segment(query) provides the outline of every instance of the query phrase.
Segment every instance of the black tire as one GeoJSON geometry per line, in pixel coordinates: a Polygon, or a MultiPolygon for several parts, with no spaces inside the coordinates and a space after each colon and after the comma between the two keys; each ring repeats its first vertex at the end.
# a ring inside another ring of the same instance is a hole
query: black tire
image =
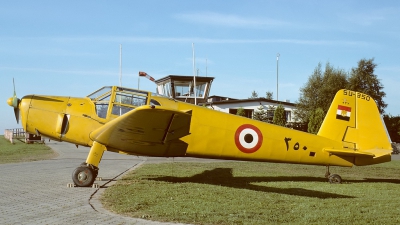
{"type": "Polygon", "coordinates": [[[75,185],[79,187],[88,187],[92,185],[93,184],[96,177],[95,175],[96,175],[94,170],[88,167],[77,167],[72,174],[72,179],[75,185]]]}
{"type": "Polygon", "coordinates": [[[335,174],[333,174],[328,177],[330,183],[333,184],[340,184],[342,183],[342,179],[339,175],[335,174]]]}
{"type": "MultiPolygon", "coordinates": [[[[94,173],[94,179],[96,179],[98,175],[98,168],[93,166],[89,167],[92,168],[92,169],[94,173]]],[[[85,162],[84,162],[80,164],[80,167],[87,167],[90,165],[85,162]]]]}

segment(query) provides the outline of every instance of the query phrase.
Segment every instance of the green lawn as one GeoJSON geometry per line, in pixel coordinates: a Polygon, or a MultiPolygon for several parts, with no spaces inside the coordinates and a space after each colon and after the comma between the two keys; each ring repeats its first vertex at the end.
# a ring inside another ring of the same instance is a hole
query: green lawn
{"type": "Polygon", "coordinates": [[[102,199],[103,205],[110,210],[124,215],[158,221],[178,222],[196,224],[367,224],[396,224],[400,222],[400,182],[399,178],[400,166],[400,161],[393,161],[389,163],[365,167],[343,168],[331,167],[331,173],[340,174],[344,180],[343,184],[329,184],[324,177],[325,167],[300,165],[244,162],[198,163],[177,163],[147,164],[131,172],[104,192],[102,199]]]}
{"type": "Polygon", "coordinates": [[[14,139],[14,144],[11,144],[9,140],[5,139],[3,135],[0,135],[0,164],[9,163],[24,162],[31,161],[35,161],[53,158],[58,155],[52,149],[47,146],[43,144],[36,143],[32,144],[26,144],[23,142],[14,139]]]}

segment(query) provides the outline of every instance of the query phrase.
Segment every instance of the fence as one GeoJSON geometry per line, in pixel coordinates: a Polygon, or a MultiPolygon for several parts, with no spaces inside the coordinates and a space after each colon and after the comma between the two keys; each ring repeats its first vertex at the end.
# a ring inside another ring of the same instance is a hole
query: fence
{"type": "Polygon", "coordinates": [[[32,143],[36,141],[38,142],[42,142],[43,143],[41,136],[39,136],[27,133],[22,129],[24,128],[17,128],[13,129],[5,129],[4,136],[4,137],[12,143],[14,143],[14,140],[12,139],[17,139],[21,140],[21,139],[26,143],[32,143]]]}

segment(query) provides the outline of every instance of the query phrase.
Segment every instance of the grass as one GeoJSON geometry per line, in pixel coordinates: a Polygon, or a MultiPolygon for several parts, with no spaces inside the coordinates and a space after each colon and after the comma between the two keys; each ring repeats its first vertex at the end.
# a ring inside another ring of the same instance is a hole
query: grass
{"type": "Polygon", "coordinates": [[[389,163],[365,167],[341,168],[331,167],[331,173],[340,174],[344,180],[344,184],[329,184],[324,177],[325,168],[316,166],[246,162],[193,163],[179,163],[147,164],[131,172],[105,191],[102,197],[102,203],[108,209],[117,213],[128,216],[158,221],[176,222],[196,224],[367,224],[395,224],[400,222],[400,182],[399,177],[400,161],[393,161],[389,163]]]}
{"type": "Polygon", "coordinates": [[[36,143],[32,144],[27,144],[18,140],[14,140],[14,144],[10,143],[7,139],[5,139],[3,135],[0,135],[0,164],[22,162],[35,161],[53,158],[58,155],[52,149],[47,146],[43,144],[36,143]]]}

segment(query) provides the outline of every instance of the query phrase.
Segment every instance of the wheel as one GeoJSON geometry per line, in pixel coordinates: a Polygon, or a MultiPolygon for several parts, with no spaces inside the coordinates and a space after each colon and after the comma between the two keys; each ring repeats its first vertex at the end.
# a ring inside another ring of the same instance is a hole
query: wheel
{"type": "Polygon", "coordinates": [[[92,169],[88,167],[77,167],[74,171],[72,175],[72,179],[76,186],[83,187],[88,187],[92,185],[96,177],[96,172],[92,169]]]}
{"type": "Polygon", "coordinates": [[[94,179],[96,179],[98,175],[98,170],[100,170],[96,167],[86,163],[87,162],[84,162],[80,164],[80,167],[89,167],[93,170],[94,174],[94,179]]]}
{"type": "Polygon", "coordinates": [[[328,177],[330,183],[333,184],[338,184],[342,183],[342,179],[339,175],[335,174],[333,174],[328,177]]]}

